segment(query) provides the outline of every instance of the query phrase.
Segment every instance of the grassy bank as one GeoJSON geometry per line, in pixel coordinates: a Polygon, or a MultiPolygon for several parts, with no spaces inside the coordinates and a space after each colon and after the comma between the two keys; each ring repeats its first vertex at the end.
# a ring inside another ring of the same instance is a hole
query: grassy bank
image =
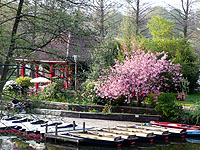
{"type": "Polygon", "coordinates": [[[178,104],[180,104],[188,106],[196,106],[200,105],[200,93],[196,93],[198,94],[188,94],[186,97],[185,101],[177,101],[178,104]]]}

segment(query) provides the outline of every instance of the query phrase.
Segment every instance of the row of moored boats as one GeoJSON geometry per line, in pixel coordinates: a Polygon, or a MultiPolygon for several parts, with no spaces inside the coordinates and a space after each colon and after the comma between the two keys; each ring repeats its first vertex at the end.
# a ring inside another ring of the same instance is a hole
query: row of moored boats
{"type": "Polygon", "coordinates": [[[130,126],[118,126],[111,128],[89,128],[83,129],[83,126],[78,126],[75,124],[68,124],[61,121],[50,121],[40,120],[23,117],[19,117],[13,116],[15,117],[6,117],[0,120],[0,134],[5,135],[15,135],[23,139],[29,139],[39,141],[44,140],[46,135],[50,133],[56,137],[59,136],[65,138],[69,138],[71,137],[79,139],[84,143],[97,144],[103,145],[118,146],[125,144],[126,145],[134,145],[138,142],[148,142],[152,143],[154,140],[159,139],[167,140],[172,137],[179,137],[183,138],[186,136],[200,136],[200,126],[195,126],[175,123],[165,122],[161,122],[151,121],[150,123],[146,123],[142,124],[143,123],[134,124],[130,126]]]}

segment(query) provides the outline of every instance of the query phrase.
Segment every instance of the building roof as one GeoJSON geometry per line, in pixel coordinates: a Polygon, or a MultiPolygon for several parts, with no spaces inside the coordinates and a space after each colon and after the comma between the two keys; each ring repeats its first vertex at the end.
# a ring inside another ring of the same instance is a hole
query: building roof
{"type": "Polygon", "coordinates": [[[85,61],[88,59],[90,59],[94,46],[94,40],[92,40],[92,38],[88,36],[77,36],[73,35],[70,33],[66,34],[62,34],[60,38],[51,40],[51,42],[45,46],[45,47],[38,51],[33,52],[31,55],[25,58],[16,59],[16,60],[31,61],[50,62],[55,61],[53,62],[58,62],[74,60],[73,57],[74,55],[78,55],[78,61],[85,61]],[[93,46],[92,44],[93,42],[93,46]]]}

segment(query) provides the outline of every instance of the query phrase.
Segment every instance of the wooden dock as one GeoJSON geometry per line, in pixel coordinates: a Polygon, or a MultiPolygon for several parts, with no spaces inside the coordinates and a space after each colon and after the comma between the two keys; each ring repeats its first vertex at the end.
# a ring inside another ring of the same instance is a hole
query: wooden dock
{"type": "Polygon", "coordinates": [[[83,139],[85,138],[81,138],[68,135],[63,135],[66,133],[58,133],[56,136],[55,133],[46,133],[45,136],[46,140],[48,141],[52,140],[57,141],[72,142],[77,144],[78,145],[85,140],[83,139]]]}

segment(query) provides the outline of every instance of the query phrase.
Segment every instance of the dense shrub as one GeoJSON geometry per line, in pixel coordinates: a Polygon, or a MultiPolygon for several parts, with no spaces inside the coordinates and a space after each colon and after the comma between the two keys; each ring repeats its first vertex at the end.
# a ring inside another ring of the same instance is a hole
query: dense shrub
{"type": "Polygon", "coordinates": [[[161,93],[163,94],[159,95],[156,103],[155,110],[161,113],[162,113],[163,117],[164,120],[171,121],[176,121],[176,122],[180,120],[180,115],[182,111],[182,110],[181,106],[178,105],[174,102],[176,101],[175,96],[173,93],[161,93]]]}
{"type": "Polygon", "coordinates": [[[64,88],[61,88],[59,82],[58,83],[54,82],[44,87],[39,93],[39,99],[44,100],[46,100],[55,102],[59,102],[76,103],[80,103],[81,100],[79,95],[80,95],[78,91],[68,90],[64,88]]]}
{"type": "Polygon", "coordinates": [[[97,83],[93,81],[88,80],[82,84],[82,92],[81,96],[84,100],[89,101],[92,103],[101,104],[106,104],[106,100],[101,98],[97,95],[97,93],[96,89],[97,83]]]}
{"type": "Polygon", "coordinates": [[[33,78],[27,76],[25,77],[20,77],[16,79],[16,82],[22,87],[29,87],[34,86],[34,83],[32,83],[29,81],[33,78]]]}
{"type": "Polygon", "coordinates": [[[16,81],[12,80],[8,81],[7,80],[6,84],[5,84],[3,89],[5,93],[10,94],[12,94],[17,95],[20,90],[21,90],[21,86],[19,86],[19,85],[16,81]]]}
{"type": "Polygon", "coordinates": [[[182,113],[182,122],[186,124],[189,124],[200,125],[200,107],[196,107],[198,108],[192,108],[194,109],[187,110],[182,113]]]}
{"type": "Polygon", "coordinates": [[[19,85],[19,86],[23,87],[21,89],[22,94],[26,94],[29,87],[35,86],[33,85],[35,84],[30,82],[30,81],[32,78],[27,76],[25,77],[20,77],[16,79],[16,81],[19,85]]]}
{"type": "Polygon", "coordinates": [[[148,95],[149,96],[144,98],[144,103],[146,103],[150,105],[150,106],[154,108],[156,106],[157,100],[155,98],[154,94],[152,93],[148,95]]]}
{"type": "Polygon", "coordinates": [[[58,91],[57,83],[54,82],[44,87],[39,94],[40,94],[39,98],[41,99],[50,98],[56,98],[56,93],[58,92],[57,89],[58,91]]]}

